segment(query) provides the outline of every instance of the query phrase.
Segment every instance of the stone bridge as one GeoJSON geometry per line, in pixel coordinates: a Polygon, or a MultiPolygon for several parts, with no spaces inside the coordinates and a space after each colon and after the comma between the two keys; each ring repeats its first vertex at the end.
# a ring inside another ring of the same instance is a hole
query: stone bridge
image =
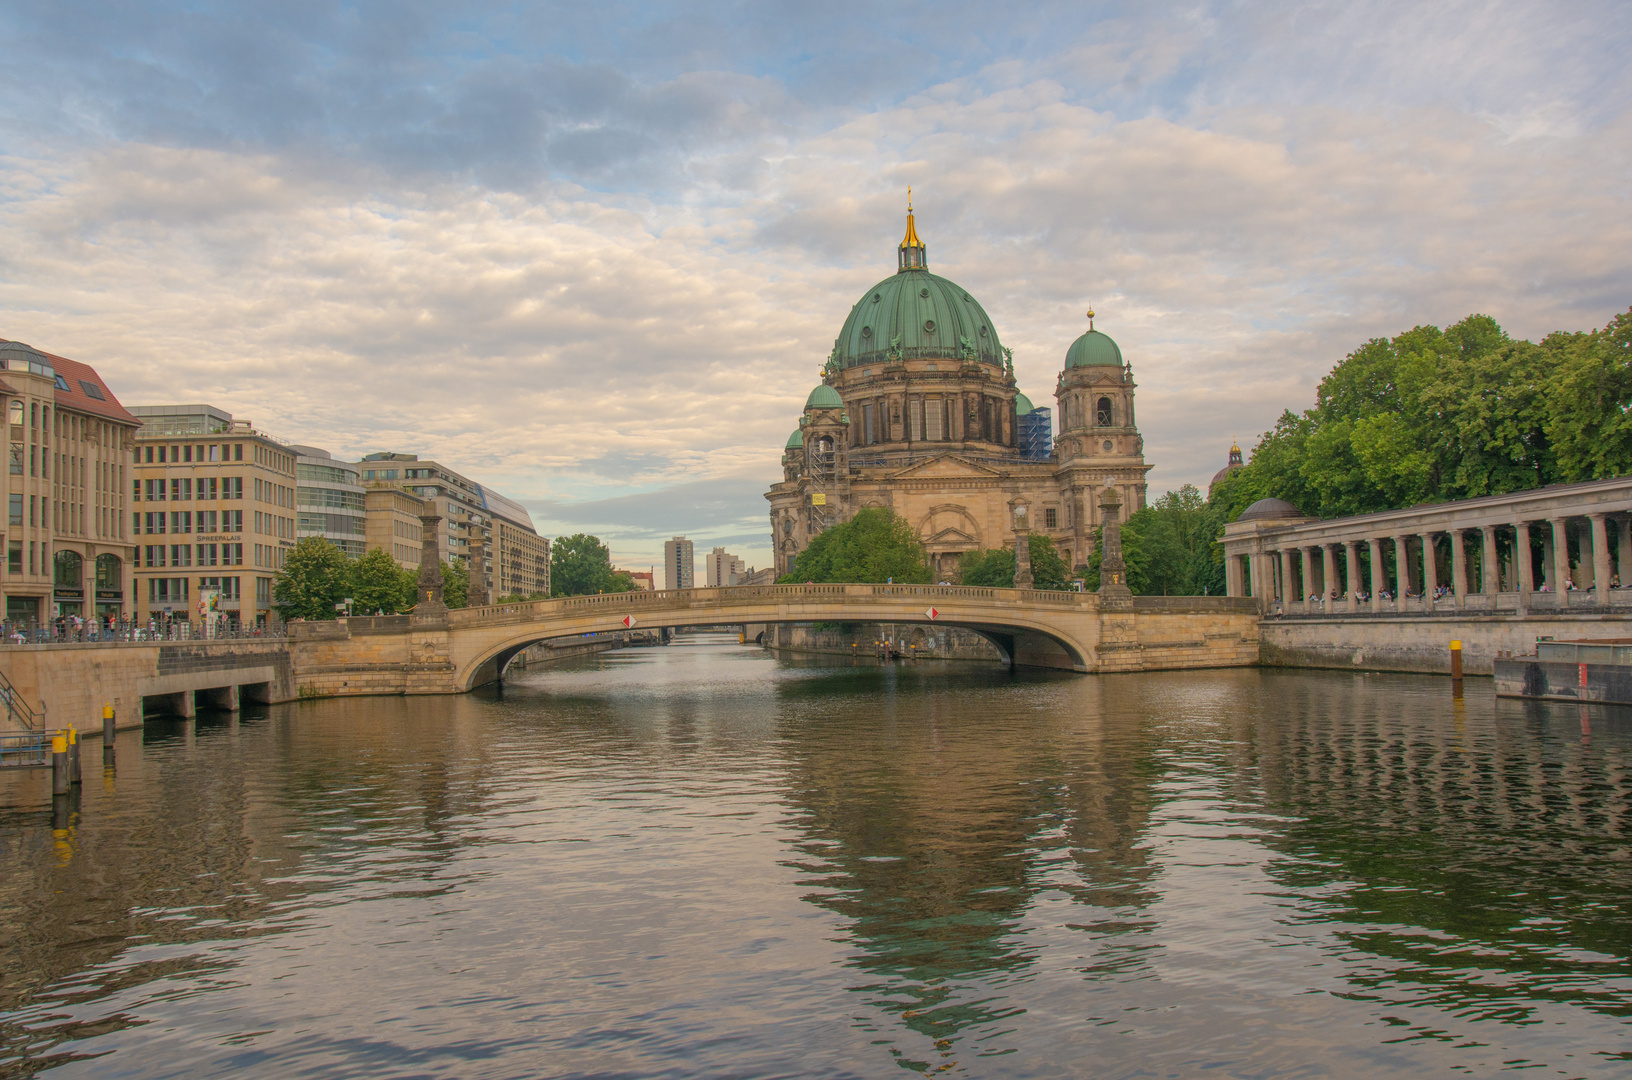
{"type": "Polygon", "coordinates": [[[968,628],[989,637],[1011,664],[1090,673],[1253,665],[1258,661],[1258,613],[1253,599],[1218,597],[1136,598],[1130,603],[1102,605],[1099,594],[923,585],[811,584],[647,591],[587,596],[452,610],[421,602],[428,613],[290,624],[290,641],[298,695],[314,697],[399,693],[426,694],[460,693],[501,678],[508,661],[535,642],[627,629],[799,622],[936,623],[968,628]]]}

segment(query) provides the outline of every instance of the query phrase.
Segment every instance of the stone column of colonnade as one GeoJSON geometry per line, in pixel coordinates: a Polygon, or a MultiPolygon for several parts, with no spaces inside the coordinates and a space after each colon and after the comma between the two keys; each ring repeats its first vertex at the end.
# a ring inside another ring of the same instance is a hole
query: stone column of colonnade
{"type": "Polygon", "coordinates": [[[1514,559],[1517,573],[1518,610],[1522,613],[1528,609],[1530,595],[1533,591],[1533,566],[1531,554],[1530,520],[1516,520],[1514,524],[1515,534],[1514,559]]]}
{"type": "Polygon", "coordinates": [[[1299,597],[1304,603],[1305,613],[1309,612],[1310,603],[1309,598],[1312,593],[1313,575],[1312,559],[1309,547],[1300,545],[1299,551],[1301,559],[1299,597]]]}
{"type": "Polygon", "coordinates": [[[1437,554],[1432,532],[1426,530],[1421,534],[1423,581],[1421,592],[1425,610],[1432,614],[1433,606],[1433,594],[1437,586],[1437,554]]]}
{"type": "Polygon", "coordinates": [[[1321,595],[1328,604],[1335,599],[1335,591],[1336,571],[1334,554],[1332,545],[1328,543],[1321,546],[1323,563],[1322,568],[1323,573],[1321,585],[1321,595]]]}
{"type": "Polygon", "coordinates": [[[1568,588],[1566,583],[1570,578],[1570,571],[1566,525],[1567,519],[1563,517],[1548,518],[1551,528],[1551,563],[1552,587],[1558,598],[1556,602],[1561,609],[1567,607],[1568,599],[1568,588]]]}
{"type": "Polygon", "coordinates": [[[1452,543],[1452,584],[1455,600],[1455,606],[1459,609],[1464,608],[1466,596],[1466,553],[1465,549],[1466,529],[1457,528],[1449,531],[1452,543]]]}
{"type": "Polygon", "coordinates": [[[1345,557],[1345,571],[1347,608],[1350,613],[1358,612],[1359,577],[1358,572],[1358,541],[1344,541],[1345,557]]]}
{"type": "Polygon", "coordinates": [[[1281,549],[1279,553],[1281,565],[1281,578],[1279,595],[1284,608],[1290,601],[1292,594],[1290,590],[1293,582],[1291,551],[1287,549],[1281,549]]]}
{"type": "Polygon", "coordinates": [[[1407,537],[1403,535],[1393,536],[1396,556],[1395,589],[1395,603],[1397,611],[1404,613],[1406,609],[1405,595],[1409,586],[1409,570],[1407,537]]]}
{"type": "Polygon", "coordinates": [[[1595,600],[1600,606],[1609,604],[1610,560],[1606,526],[1607,522],[1606,515],[1599,513],[1587,515],[1592,535],[1592,559],[1595,600]]]}
{"type": "Polygon", "coordinates": [[[1382,548],[1382,538],[1369,538],[1367,542],[1369,546],[1370,564],[1371,601],[1370,605],[1372,613],[1381,613],[1381,597],[1384,587],[1382,548]]]}
{"type": "Polygon", "coordinates": [[[1496,610],[1496,598],[1501,591],[1501,575],[1497,552],[1496,528],[1486,525],[1482,530],[1483,554],[1481,562],[1481,591],[1491,596],[1491,611],[1496,610]]]}

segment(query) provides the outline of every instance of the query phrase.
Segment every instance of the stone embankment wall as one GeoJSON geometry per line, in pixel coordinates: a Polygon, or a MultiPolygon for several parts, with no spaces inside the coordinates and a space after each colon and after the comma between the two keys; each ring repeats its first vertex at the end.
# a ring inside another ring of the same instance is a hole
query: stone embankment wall
{"type": "Polygon", "coordinates": [[[762,644],[767,648],[798,653],[876,657],[880,640],[892,639],[903,655],[931,658],[1001,662],[1002,654],[990,640],[973,631],[951,626],[926,627],[905,624],[841,623],[837,629],[817,629],[817,624],[780,623],[766,625],[762,644]]]}
{"type": "Polygon", "coordinates": [[[7,677],[30,708],[43,709],[47,727],[71,726],[100,733],[103,704],[113,704],[120,729],[141,726],[144,700],[151,706],[156,699],[235,687],[254,700],[277,701],[292,698],[296,691],[289,650],[281,639],[236,639],[232,640],[153,643],[99,643],[4,646],[0,656],[7,677]]]}
{"type": "Polygon", "coordinates": [[[1450,641],[1462,641],[1464,672],[1469,675],[1493,675],[1496,653],[1532,654],[1538,637],[1558,639],[1632,637],[1632,618],[1612,615],[1560,615],[1440,616],[1380,616],[1373,618],[1263,618],[1261,625],[1261,662],[1267,665],[1357,669],[1450,674],[1450,641]]]}

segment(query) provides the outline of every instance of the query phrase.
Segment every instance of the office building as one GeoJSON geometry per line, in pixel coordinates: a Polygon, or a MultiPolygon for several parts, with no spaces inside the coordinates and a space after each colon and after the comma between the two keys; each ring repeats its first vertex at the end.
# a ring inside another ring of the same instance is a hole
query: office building
{"type": "Polygon", "coordinates": [[[720,587],[738,584],[739,578],[746,576],[747,568],[743,560],[725,551],[724,547],[715,547],[704,561],[704,587],[720,587]]]}
{"type": "Polygon", "coordinates": [[[351,558],[359,557],[367,550],[366,531],[365,491],[359,482],[357,466],[334,459],[327,451],[308,446],[292,445],[287,448],[296,455],[297,503],[297,538],[318,537],[326,539],[351,558]]]}
{"type": "Polygon", "coordinates": [[[528,513],[522,506],[448,467],[412,454],[384,452],[366,455],[359,464],[361,484],[368,490],[395,488],[410,493],[427,504],[424,512],[440,515],[438,551],[443,561],[468,558],[473,537],[486,540],[486,575],[494,597],[549,592],[549,542],[538,535],[528,513]]]}
{"type": "Polygon", "coordinates": [[[132,546],[125,513],[131,450],[139,421],[119,403],[100,376],[89,366],[12,341],[0,341],[0,408],[8,423],[7,516],[3,542],[7,557],[2,579],[5,618],[13,623],[38,624],[59,616],[118,617],[130,614],[132,546]]]}
{"type": "Polygon", "coordinates": [[[413,570],[419,568],[422,548],[422,530],[421,515],[429,512],[425,502],[410,493],[394,487],[376,487],[365,490],[366,550],[384,549],[401,568],[413,570]]]}
{"type": "Polygon", "coordinates": [[[693,542],[682,536],[677,536],[664,543],[665,587],[671,589],[692,588],[695,584],[694,557],[693,542]]]}
{"type": "Polygon", "coordinates": [[[201,592],[216,594],[218,609],[242,624],[263,623],[272,617],[272,585],[296,539],[296,454],[285,443],[222,410],[206,404],[135,406],[130,411],[142,426],[135,432],[131,495],[131,533],[135,543],[134,612],[138,618],[194,618],[201,592]]]}

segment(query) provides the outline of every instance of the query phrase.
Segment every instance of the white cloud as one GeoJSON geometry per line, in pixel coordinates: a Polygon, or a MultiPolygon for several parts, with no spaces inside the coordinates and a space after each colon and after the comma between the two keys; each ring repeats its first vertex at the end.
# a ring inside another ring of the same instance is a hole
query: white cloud
{"type": "MultiPolygon", "coordinates": [[[[1580,100],[1606,78],[1575,72],[1538,94],[1481,92],[1498,60],[1519,46],[1495,32],[1469,75],[1374,108],[1381,91],[1325,40],[1317,56],[1294,54],[1298,21],[1247,27],[1200,8],[1175,24],[1105,23],[1097,40],[1068,39],[1042,61],[1004,60],[884,107],[799,111],[767,76],[683,76],[651,92],[622,77],[580,111],[611,108],[631,130],[681,129],[653,155],[600,158],[599,169],[638,159],[625,179],[596,192],[566,178],[484,186],[482,169],[414,171],[309,144],[191,146],[113,139],[0,161],[0,333],[95,364],[128,404],[205,399],[286,436],[349,456],[389,448],[435,456],[530,504],[545,528],[602,530],[619,557],[644,566],[675,531],[765,562],[758,494],[777,477],[780,449],[852,300],[893,269],[904,185],[914,184],[932,265],[980,298],[1015,355],[1023,389],[1042,403],[1089,302],[1136,368],[1141,423],[1157,489],[1210,478],[1233,435],[1249,441],[1284,408],[1303,409],[1329,366],[1366,338],[1485,311],[1520,336],[1599,325],[1632,302],[1627,194],[1632,118],[1580,100]],[[1221,38],[1244,43],[1238,61],[1196,67],[1221,38]],[[1104,91],[1093,101],[1070,73],[1090,59],[1104,91]],[[1275,78],[1241,75],[1241,66],[1279,57],[1275,78]]],[[[1420,92],[1418,41],[1382,66],[1420,92]]],[[[1357,46],[1363,52],[1442,27],[1408,22],[1357,46]]]]}

